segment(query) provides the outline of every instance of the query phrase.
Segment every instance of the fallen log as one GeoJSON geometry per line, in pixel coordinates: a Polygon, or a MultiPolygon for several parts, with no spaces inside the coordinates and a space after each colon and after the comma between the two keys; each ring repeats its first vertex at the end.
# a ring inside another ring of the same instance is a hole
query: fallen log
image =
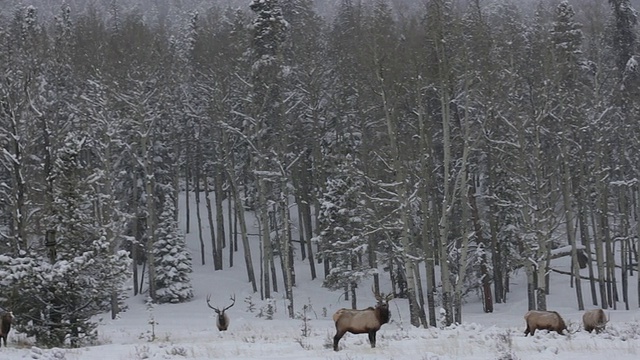
{"type": "MultiPolygon", "coordinates": [[[[567,275],[572,275],[572,273],[568,271],[564,271],[556,269],[551,268],[550,270],[557,273],[567,275]]],[[[590,280],[599,281],[599,279],[581,275],[580,278],[584,280],[590,280]]],[[[605,279],[603,280],[606,282],[610,282],[605,279]]]]}

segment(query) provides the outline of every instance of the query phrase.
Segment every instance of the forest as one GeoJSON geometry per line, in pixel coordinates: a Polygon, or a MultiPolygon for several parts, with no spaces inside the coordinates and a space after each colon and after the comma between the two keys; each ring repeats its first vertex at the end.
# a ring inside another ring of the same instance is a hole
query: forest
{"type": "Polygon", "coordinates": [[[507,299],[510,275],[519,270],[527,273],[529,309],[545,310],[551,259],[570,255],[573,269],[565,274],[575,289],[577,309],[584,310],[585,303],[607,308],[640,306],[629,302],[629,293],[640,289],[638,253],[640,226],[640,79],[637,13],[631,0],[571,1],[543,0],[522,8],[516,0],[337,1],[330,16],[321,16],[313,0],[247,0],[244,6],[213,5],[190,10],[183,2],[151,1],[151,8],[124,7],[116,0],[82,8],[66,4],[44,10],[28,3],[0,8],[0,285],[0,306],[21,315],[16,327],[42,344],[78,346],[90,339],[96,326],[91,316],[108,310],[115,315],[130,292],[158,303],[184,302],[193,296],[188,276],[193,266],[212,262],[217,272],[236,265],[246,268],[248,286],[264,300],[280,290],[287,297],[289,316],[294,317],[296,276],[293,263],[305,262],[312,277],[323,279],[323,287],[341,291],[357,306],[355,288],[371,277],[378,293],[380,277],[390,278],[395,296],[408,299],[412,326],[434,326],[438,309],[443,308],[447,324],[461,323],[464,298],[478,294],[487,313],[507,299]],[[197,218],[200,243],[214,250],[192,260],[177,224],[180,193],[195,194],[195,201],[206,203],[207,213],[185,214],[197,218]],[[245,212],[255,212],[260,233],[250,235],[245,212]],[[249,251],[252,235],[259,237],[260,254],[249,251]],[[292,216],[301,221],[293,230],[292,216]],[[285,289],[277,289],[280,276],[285,289]]]}

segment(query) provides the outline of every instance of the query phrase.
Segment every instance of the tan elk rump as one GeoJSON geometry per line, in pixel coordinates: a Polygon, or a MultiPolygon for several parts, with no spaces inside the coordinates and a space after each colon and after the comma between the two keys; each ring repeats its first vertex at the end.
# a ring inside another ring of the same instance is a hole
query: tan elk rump
{"type": "Polygon", "coordinates": [[[345,333],[349,332],[355,334],[360,334],[367,333],[372,349],[376,344],[376,333],[382,325],[388,323],[390,319],[390,313],[388,307],[388,303],[393,297],[393,293],[386,296],[380,295],[374,293],[377,301],[377,306],[359,310],[342,308],[334,313],[333,318],[336,329],[336,335],[334,336],[333,347],[335,351],[338,351],[338,343],[345,333]]]}
{"type": "Polygon", "coordinates": [[[531,310],[526,313],[524,317],[526,322],[525,337],[529,334],[534,335],[536,330],[542,330],[555,331],[559,334],[563,335],[563,331],[567,330],[567,326],[561,316],[556,311],[547,311],[531,310]]]}
{"type": "Polygon", "coordinates": [[[599,333],[605,329],[607,323],[608,323],[609,319],[607,319],[603,310],[601,309],[594,309],[586,311],[583,315],[583,326],[586,331],[591,332],[594,330],[599,333]]]}

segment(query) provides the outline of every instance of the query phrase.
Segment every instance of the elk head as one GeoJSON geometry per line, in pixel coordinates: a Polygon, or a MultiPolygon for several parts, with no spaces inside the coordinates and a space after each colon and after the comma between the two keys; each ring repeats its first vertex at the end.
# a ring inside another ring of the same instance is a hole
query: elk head
{"type": "Polygon", "coordinates": [[[230,323],[229,318],[225,311],[232,307],[235,303],[235,294],[229,299],[233,302],[231,304],[225,307],[221,310],[217,308],[212,306],[210,303],[211,294],[208,294],[206,299],[208,307],[214,310],[218,314],[217,318],[216,325],[219,331],[226,331],[230,323]]]}

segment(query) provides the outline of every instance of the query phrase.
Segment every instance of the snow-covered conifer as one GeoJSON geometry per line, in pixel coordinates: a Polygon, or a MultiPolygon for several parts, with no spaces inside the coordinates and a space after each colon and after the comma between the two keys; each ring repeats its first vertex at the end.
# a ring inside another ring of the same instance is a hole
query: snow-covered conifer
{"type": "Polygon", "coordinates": [[[319,215],[320,233],[316,238],[320,245],[322,255],[325,260],[331,262],[331,269],[322,285],[333,290],[343,289],[348,286],[355,286],[374,271],[365,259],[367,251],[368,241],[365,235],[366,227],[371,215],[366,205],[364,176],[359,169],[359,160],[355,154],[355,148],[359,142],[358,134],[347,134],[343,140],[349,144],[333,144],[338,147],[347,146],[346,155],[334,154],[337,168],[328,176],[326,186],[321,202],[321,207],[319,215]]]}
{"type": "Polygon", "coordinates": [[[189,275],[192,271],[192,261],[191,256],[186,247],[184,236],[179,230],[175,215],[175,209],[174,202],[168,194],[165,198],[162,212],[159,218],[158,227],[156,230],[156,239],[153,250],[156,263],[156,301],[160,303],[164,303],[168,302],[175,303],[187,301],[193,297],[193,292],[189,275]]]}

